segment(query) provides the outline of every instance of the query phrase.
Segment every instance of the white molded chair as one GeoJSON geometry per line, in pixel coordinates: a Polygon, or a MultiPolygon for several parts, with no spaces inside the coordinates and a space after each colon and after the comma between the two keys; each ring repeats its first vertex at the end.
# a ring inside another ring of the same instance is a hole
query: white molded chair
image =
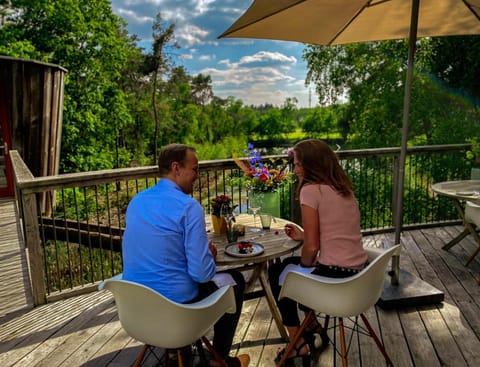
{"type": "Polygon", "coordinates": [[[465,226],[469,231],[474,238],[478,245],[476,250],[470,257],[466,264],[467,265],[475,258],[480,251],[480,237],[477,232],[480,227],[480,205],[474,203],[470,201],[466,201],[465,206],[465,226]]]}
{"type": "Polygon", "coordinates": [[[344,367],[348,366],[343,317],[361,317],[369,333],[380,350],[389,366],[393,365],[382,344],[363,313],[377,302],[383,290],[386,270],[392,256],[399,253],[400,245],[396,245],[386,250],[370,248],[366,248],[370,265],[354,276],[347,278],[331,278],[317,275],[292,272],[287,274],[280,293],[279,298],[287,297],[306,306],[311,309],[306,316],[293,340],[288,345],[282,359],[276,364],[281,367],[304,330],[314,316],[315,311],[323,313],[330,317],[337,317],[339,322],[342,363],[344,367]]]}
{"type": "Polygon", "coordinates": [[[480,227],[480,205],[474,203],[470,201],[466,201],[465,213],[465,217],[466,221],[467,221],[474,224],[478,227],[480,227]]]}
{"type": "Polygon", "coordinates": [[[149,346],[153,346],[177,350],[179,366],[183,367],[184,363],[180,348],[187,346],[196,342],[202,340],[215,358],[225,367],[225,363],[215,351],[209,342],[204,336],[213,325],[226,313],[234,313],[236,309],[234,294],[232,286],[222,287],[206,298],[198,302],[189,304],[182,304],[174,302],[148,287],[131,281],[121,280],[121,274],[102,282],[99,286],[99,290],[106,289],[112,292],[114,296],[121,325],[130,336],[145,344],[135,363],[135,367],[139,366],[149,346]]]}

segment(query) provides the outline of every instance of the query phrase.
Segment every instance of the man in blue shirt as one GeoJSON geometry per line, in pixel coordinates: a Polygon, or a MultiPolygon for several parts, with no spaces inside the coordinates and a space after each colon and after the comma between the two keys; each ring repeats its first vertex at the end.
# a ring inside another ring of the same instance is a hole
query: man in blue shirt
{"type": "MultiPolygon", "coordinates": [[[[171,144],[162,148],[159,157],[159,172],[161,179],[154,187],[142,191],[135,196],[128,205],[126,216],[126,227],[123,237],[122,249],[123,263],[123,279],[140,283],[153,289],[175,302],[184,303],[196,302],[219,288],[211,281],[216,273],[215,257],[216,249],[206,232],[204,211],[199,202],[190,196],[193,191],[193,186],[198,177],[198,159],[194,148],[181,144],[171,144]]],[[[215,324],[213,345],[216,350],[226,361],[229,366],[246,367],[249,363],[249,355],[240,355],[234,358],[228,356],[242,307],[245,282],[241,273],[229,272],[236,284],[234,288],[237,309],[235,314],[226,314],[215,324]]],[[[216,366],[217,361],[211,360],[210,365],[216,366]]]]}

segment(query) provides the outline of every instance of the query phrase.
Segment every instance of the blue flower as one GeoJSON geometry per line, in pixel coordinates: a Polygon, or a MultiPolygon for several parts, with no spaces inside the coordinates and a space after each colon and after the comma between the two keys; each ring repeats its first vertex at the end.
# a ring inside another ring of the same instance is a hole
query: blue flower
{"type": "Polygon", "coordinates": [[[268,192],[275,191],[286,183],[291,177],[290,173],[286,172],[287,164],[285,163],[281,169],[277,169],[276,165],[273,162],[266,164],[262,162],[262,157],[259,150],[254,148],[253,143],[248,143],[247,147],[244,151],[248,159],[248,166],[238,159],[235,159],[237,165],[241,168],[245,175],[245,185],[248,190],[268,192]]]}

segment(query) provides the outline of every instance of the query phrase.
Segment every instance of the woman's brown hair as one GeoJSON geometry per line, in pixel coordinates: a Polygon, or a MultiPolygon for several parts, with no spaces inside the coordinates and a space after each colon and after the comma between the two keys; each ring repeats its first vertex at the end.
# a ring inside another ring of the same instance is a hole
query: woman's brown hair
{"type": "Polygon", "coordinates": [[[343,196],[349,196],[353,195],[353,186],[350,179],[341,166],[337,156],[333,150],[323,141],[316,139],[307,139],[296,144],[293,149],[295,152],[297,160],[302,165],[303,171],[303,179],[300,183],[297,194],[305,184],[325,184],[332,187],[343,196]]]}

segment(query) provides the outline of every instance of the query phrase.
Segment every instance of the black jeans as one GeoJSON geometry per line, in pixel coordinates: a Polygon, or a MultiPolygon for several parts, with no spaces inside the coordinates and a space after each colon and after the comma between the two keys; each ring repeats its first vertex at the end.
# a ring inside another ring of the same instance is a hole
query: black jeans
{"type": "MultiPolygon", "coordinates": [[[[232,314],[226,313],[220,318],[214,326],[214,331],[213,346],[222,358],[228,357],[230,351],[238,322],[241,314],[244,296],[245,286],[245,280],[243,276],[240,272],[232,270],[224,271],[230,274],[237,284],[233,287],[235,298],[236,308],[236,312],[232,314]]],[[[217,290],[218,288],[214,282],[210,281],[199,285],[199,293],[197,297],[188,303],[200,301],[217,290]]]]}
{"type": "MultiPolygon", "coordinates": [[[[305,311],[310,310],[305,306],[300,304],[288,298],[277,299],[280,293],[281,287],[278,283],[280,275],[284,269],[289,264],[300,264],[301,257],[297,256],[286,258],[281,262],[271,265],[268,270],[269,276],[269,284],[278,307],[281,315],[283,324],[288,327],[300,326],[300,321],[298,316],[297,305],[300,310],[305,311]]],[[[327,266],[319,265],[311,273],[334,278],[345,278],[356,274],[356,272],[352,272],[341,270],[337,268],[332,269],[327,266]]],[[[329,295],[317,295],[320,297],[329,295]]]]}

